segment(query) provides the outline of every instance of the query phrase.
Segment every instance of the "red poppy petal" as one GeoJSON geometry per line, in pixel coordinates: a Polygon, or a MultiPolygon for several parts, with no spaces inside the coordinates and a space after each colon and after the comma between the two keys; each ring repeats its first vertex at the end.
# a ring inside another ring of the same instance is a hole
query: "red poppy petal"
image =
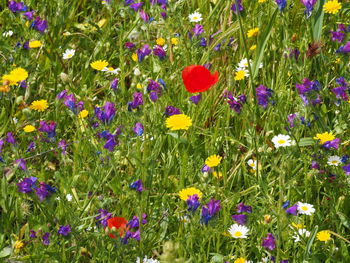
{"type": "Polygon", "coordinates": [[[199,92],[203,92],[207,90],[218,81],[218,72],[215,72],[212,76],[209,70],[203,66],[197,65],[192,65],[185,68],[182,73],[182,76],[184,84],[188,92],[193,93],[199,92]]]}

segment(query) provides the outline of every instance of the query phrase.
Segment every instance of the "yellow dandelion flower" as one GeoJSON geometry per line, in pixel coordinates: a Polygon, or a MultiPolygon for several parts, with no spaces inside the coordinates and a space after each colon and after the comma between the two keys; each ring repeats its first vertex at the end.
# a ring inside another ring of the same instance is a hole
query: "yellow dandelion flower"
{"type": "Polygon", "coordinates": [[[313,138],[319,140],[320,140],[319,144],[324,144],[324,143],[332,140],[335,139],[335,136],[331,133],[326,132],[321,134],[315,134],[317,135],[313,138]]]}
{"type": "Polygon", "coordinates": [[[30,106],[30,109],[37,110],[35,111],[41,112],[45,111],[48,107],[48,103],[47,100],[35,100],[37,101],[33,101],[30,106]]]}
{"type": "Polygon", "coordinates": [[[318,232],[316,236],[319,241],[326,242],[330,240],[331,239],[331,235],[329,230],[324,230],[319,232],[318,232]]]}
{"type": "Polygon", "coordinates": [[[0,86],[0,92],[4,92],[5,93],[10,91],[10,87],[7,85],[3,85],[5,86],[0,86]]]}
{"type": "Polygon", "coordinates": [[[159,38],[156,40],[156,44],[160,46],[164,46],[165,42],[166,42],[164,38],[159,38]]]}
{"type": "Polygon", "coordinates": [[[258,0],[258,3],[264,3],[268,0],[258,0]]]}
{"type": "Polygon", "coordinates": [[[136,86],[137,89],[142,89],[142,86],[139,82],[136,86]]]}
{"type": "Polygon", "coordinates": [[[92,68],[100,71],[106,67],[107,67],[109,63],[107,61],[103,60],[104,61],[99,60],[92,62],[90,65],[92,68]]]}
{"type": "Polygon", "coordinates": [[[17,240],[17,242],[16,240],[13,246],[15,250],[15,251],[17,254],[20,250],[21,249],[23,248],[25,244],[21,241],[17,240]]]}
{"type": "Polygon", "coordinates": [[[342,4],[336,0],[331,0],[327,2],[326,2],[323,7],[325,13],[334,14],[338,13],[338,11],[342,8],[342,4]]]}
{"type": "Polygon", "coordinates": [[[241,257],[242,258],[238,258],[233,262],[236,263],[246,263],[246,259],[241,257]]]}
{"type": "Polygon", "coordinates": [[[257,47],[257,45],[252,45],[250,48],[251,51],[255,50],[257,47]]]}
{"type": "Polygon", "coordinates": [[[29,48],[37,48],[41,46],[42,46],[42,42],[37,40],[33,40],[35,41],[30,41],[29,44],[29,48]]]}
{"type": "Polygon", "coordinates": [[[131,57],[134,62],[137,62],[138,61],[138,57],[137,53],[133,53],[131,57]]]}
{"type": "Polygon", "coordinates": [[[336,64],[340,64],[341,60],[342,59],[338,58],[336,59],[335,59],[334,63],[336,64]]]}
{"type": "Polygon", "coordinates": [[[85,110],[80,111],[78,115],[78,117],[82,119],[87,117],[89,113],[88,111],[84,109],[85,110]]]}
{"type": "Polygon", "coordinates": [[[24,132],[29,133],[34,131],[37,129],[32,125],[27,125],[23,128],[24,132]]]}
{"type": "Polygon", "coordinates": [[[192,121],[190,117],[184,114],[177,114],[171,116],[166,119],[166,127],[173,131],[176,130],[188,130],[188,128],[192,125],[192,121]]]}
{"type": "Polygon", "coordinates": [[[294,228],[299,229],[305,229],[306,226],[302,224],[298,224],[293,222],[292,225],[294,228]]]}
{"type": "Polygon", "coordinates": [[[210,156],[206,159],[205,164],[211,168],[215,167],[219,165],[222,159],[222,157],[218,155],[212,155],[210,156]]]}
{"type": "Polygon", "coordinates": [[[182,200],[186,201],[189,197],[190,196],[195,195],[193,194],[197,194],[200,199],[203,195],[201,191],[193,187],[189,187],[191,188],[182,189],[178,194],[181,200],[182,200]]]}
{"type": "Polygon", "coordinates": [[[15,82],[15,83],[26,80],[28,77],[28,73],[25,69],[18,67],[11,71],[9,75],[4,75],[7,76],[8,76],[8,80],[10,80],[10,82],[15,82]]]}
{"type": "Polygon", "coordinates": [[[234,78],[236,81],[243,80],[246,76],[247,75],[245,71],[246,70],[240,69],[242,70],[239,70],[235,72],[235,76],[234,78]]]}
{"type": "Polygon", "coordinates": [[[259,30],[258,26],[257,28],[255,28],[248,30],[247,35],[248,39],[249,38],[253,37],[257,35],[259,31],[259,30]]]}
{"type": "Polygon", "coordinates": [[[178,38],[171,38],[171,43],[174,45],[178,45],[178,38]]]}

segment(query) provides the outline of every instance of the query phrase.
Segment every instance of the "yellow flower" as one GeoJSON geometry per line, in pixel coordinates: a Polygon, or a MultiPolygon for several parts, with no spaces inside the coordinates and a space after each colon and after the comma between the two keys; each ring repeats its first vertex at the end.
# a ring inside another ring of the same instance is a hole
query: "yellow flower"
{"type": "Polygon", "coordinates": [[[341,60],[342,59],[338,58],[333,62],[336,64],[340,64],[341,60]]]}
{"type": "Polygon", "coordinates": [[[265,224],[266,223],[267,224],[271,222],[271,215],[267,214],[263,216],[265,224]]]}
{"type": "Polygon", "coordinates": [[[258,0],[258,3],[263,3],[267,1],[268,0],[258,0]]]}
{"type": "Polygon", "coordinates": [[[5,86],[0,86],[0,92],[5,92],[3,93],[8,92],[10,91],[10,87],[7,85],[3,85],[5,86]]]}
{"type": "Polygon", "coordinates": [[[41,112],[45,111],[48,107],[48,103],[47,100],[36,100],[38,101],[33,101],[30,106],[30,109],[37,110],[35,111],[41,112]]]}
{"type": "Polygon", "coordinates": [[[178,38],[171,38],[171,42],[173,45],[177,45],[178,43],[178,38]]]}
{"type": "Polygon", "coordinates": [[[251,51],[255,50],[257,47],[257,45],[252,45],[250,48],[251,51]]]}
{"type": "Polygon", "coordinates": [[[96,24],[101,28],[106,24],[107,20],[106,19],[102,19],[96,24]]]}
{"type": "Polygon", "coordinates": [[[323,7],[325,13],[334,14],[338,13],[338,11],[342,8],[342,4],[337,1],[339,0],[331,0],[327,2],[326,2],[323,7]]]}
{"type": "Polygon", "coordinates": [[[142,89],[142,86],[139,82],[136,86],[137,89],[142,89]]]}
{"type": "Polygon", "coordinates": [[[189,187],[191,188],[187,188],[182,190],[177,194],[179,195],[180,199],[185,201],[187,200],[189,196],[191,196],[195,194],[200,198],[202,197],[202,192],[199,190],[193,187],[189,187]]]}
{"type": "Polygon", "coordinates": [[[246,73],[245,70],[241,69],[242,70],[239,70],[235,72],[235,77],[233,78],[237,81],[242,80],[246,77],[246,73]]]}
{"type": "Polygon", "coordinates": [[[213,174],[213,176],[219,179],[223,177],[222,172],[218,172],[214,171],[213,174]]]}
{"type": "Polygon", "coordinates": [[[93,62],[89,65],[94,69],[99,70],[101,70],[106,67],[108,66],[108,62],[104,60],[103,61],[99,60],[93,62]]]}
{"type": "Polygon", "coordinates": [[[80,113],[79,111],[78,117],[82,119],[87,117],[89,113],[88,111],[84,109],[84,111],[83,109],[80,113]]]}
{"type": "Polygon", "coordinates": [[[297,224],[293,222],[292,225],[294,228],[299,229],[305,229],[306,226],[302,224],[297,224]]]}
{"type": "Polygon", "coordinates": [[[313,138],[316,139],[320,140],[320,142],[318,143],[323,144],[324,144],[324,143],[332,140],[335,139],[335,136],[331,133],[326,132],[321,134],[315,134],[317,135],[313,138]]]}
{"type": "Polygon", "coordinates": [[[29,44],[29,48],[37,48],[41,46],[42,46],[42,42],[37,40],[33,41],[30,41],[29,44]]]}
{"type": "Polygon", "coordinates": [[[13,246],[15,250],[16,254],[17,253],[21,250],[20,249],[24,247],[24,243],[21,241],[17,241],[19,240],[15,241],[15,242],[13,246]]]}
{"type": "Polygon", "coordinates": [[[248,30],[247,35],[248,39],[249,38],[253,37],[257,35],[259,31],[259,28],[255,28],[248,30]]]}
{"type": "Polygon", "coordinates": [[[138,61],[138,57],[137,53],[133,53],[131,57],[133,61],[137,62],[138,61]]]}
{"type": "Polygon", "coordinates": [[[205,164],[211,168],[214,167],[218,166],[220,164],[222,157],[218,155],[212,155],[210,156],[206,159],[205,164]]]}
{"type": "Polygon", "coordinates": [[[330,231],[326,230],[318,232],[316,236],[319,241],[327,242],[328,241],[332,238],[331,237],[330,231]]]}
{"type": "Polygon", "coordinates": [[[165,42],[165,39],[163,38],[159,38],[156,40],[156,44],[160,46],[164,46],[165,42]]]}
{"type": "Polygon", "coordinates": [[[33,126],[31,125],[27,125],[22,129],[27,133],[29,133],[34,131],[37,129],[33,126]]]}
{"type": "Polygon", "coordinates": [[[9,75],[4,75],[3,77],[3,81],[5,80],[9,81],[9,84],[12,85],[13,85],[21,81],[23,81],[27,79],[28,77],[28,73],[25,69],[18,67],[20,68],[15,68],[15,69],[11,71],[9,75]]]}
{"type": "Polygon", "coordinates": [[[166,119],[166,127],[173,131],[176,130],[188,130],[188,128],[192,125],[192,121],[190,117],[184,114],[177,114],[171,116],[166,119]]]}
{"type": "Polygon", "coordinates": [[[246,261],[246,259],[244,258],[239,258],[235,260],[234,263],[245,263],[246,261]]]}

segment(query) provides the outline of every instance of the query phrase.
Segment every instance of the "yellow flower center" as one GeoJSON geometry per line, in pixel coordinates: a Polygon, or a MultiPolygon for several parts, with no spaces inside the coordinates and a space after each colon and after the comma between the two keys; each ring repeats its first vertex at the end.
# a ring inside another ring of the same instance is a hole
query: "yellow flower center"
{"type": "Polygon", "coordinates": [[[243,234],[239,231],[238,231],[234,233],[234,236],[237,237],[241,237],[242,235],[243,234]]]}
{"type": "Polygon", "coordinates": [[[286,143],[286,141],[282,139],[278,141],[278,144],[282,144],[286,143]]]}
{"type": "Polygon", "coordinates": [[[308,209],[308,207],[304,206],[303,206],[300,208],[304,211],[307,211],[308,209]]]}

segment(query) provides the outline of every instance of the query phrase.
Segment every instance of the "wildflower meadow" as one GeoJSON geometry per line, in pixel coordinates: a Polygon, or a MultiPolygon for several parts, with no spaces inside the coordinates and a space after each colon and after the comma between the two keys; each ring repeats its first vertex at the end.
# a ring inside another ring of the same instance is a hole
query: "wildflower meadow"
{"type": "Polygon", "coordinates": [[[0,7],[0,262],[34,262],[201,263],[307,263],[350,263],[350,251],[350,0],[55,0],[49,1],[27,0],[2,0],[0,7]]]}

